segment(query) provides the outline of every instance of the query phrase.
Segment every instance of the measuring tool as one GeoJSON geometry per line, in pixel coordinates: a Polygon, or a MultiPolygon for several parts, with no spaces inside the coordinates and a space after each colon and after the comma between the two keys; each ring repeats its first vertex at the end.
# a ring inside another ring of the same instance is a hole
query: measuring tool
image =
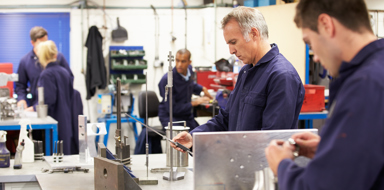
{"type": "Polygon", "coordinates": [[[161,134],[151,127],[141,122],[128,114],[124,114],[126,115],[137,122],[138,122],[143,126],[144,126],[149,129],[156,133],[157,134],[173,144],[177,147],[183,149],[181,150],[188,152],[193,158],[193,153],[190,149],[179,143],[172,140],[164,135],[161,134]]]}

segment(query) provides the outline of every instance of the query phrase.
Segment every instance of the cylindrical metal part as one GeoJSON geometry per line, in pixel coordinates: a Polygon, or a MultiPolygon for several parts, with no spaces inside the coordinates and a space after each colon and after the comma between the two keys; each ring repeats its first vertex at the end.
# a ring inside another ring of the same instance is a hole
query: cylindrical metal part
{"type": "MultiPolygon", "coordinates": [[[[117,129],[120,129],[121,130],[121,83],[120,79],[117,79],[117,103],[116,107],[117,113],[117,129]]],[[[120,134],[118,136],[122,137],[121,136],[121,132],[120,130],[120,134]]]]}
{"type": "Polygon", "coordinates": [[[38,87],[38,103],[39,105],[43,105],[44,103],[44,87],[38,87]]]}
{"type": "Polygon", "coordinates": [[[48,109],[48,105],[43,104],[39,104],[37,105],[36,106],[36,110],[38,118],[45,118],[47,117],[48,109]]]}
{"type": "MultiPolygon", "coordinates": [[[[171,147],[169,143],[171,142],[167,141],[166,144],[166,148],[167,164],[166,162],[167,167],[171,167],[169,166],[173,165],[173,167],[187,167],[188,165],[188,153],[183,153],[176,150],[171,147]],[[171,162],[171,156],[173,160],[172,164],[171,162]]],[[[188,132],[190,128],[189,127],[179,126],[173,126],[172,133],[172,135],[169,127],[165,127],[166,131],[166,136],[168,137],[175,136],[180,133],[184,131],[188,132]]]]}

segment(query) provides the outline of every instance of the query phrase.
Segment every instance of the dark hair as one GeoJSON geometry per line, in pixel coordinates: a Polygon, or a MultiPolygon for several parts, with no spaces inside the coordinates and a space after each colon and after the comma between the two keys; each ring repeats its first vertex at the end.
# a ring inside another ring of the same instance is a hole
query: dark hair
{"type": "Polygon", "coordinates": [[[300,0],[296,8],[296,14],[294,20],[298,28],[308,28],[318,33],[318,16],[324,13],[338,20],[342,25],[351,30],[359,33],[363,32],[367,30],[372,32],[369,18],[369,14],[364,0],[300,0]]]}
{"type": "Polygon", "coordinates": [[[49,34],[47,32],[43,27],[37,26],[33,27],[30,31],[30,37],[33,42],[37,41],[36,40],[45,36],[49,34]]]}
{"type": "Polygon", "coordinates": [[[179,50],[178,50],[176,54],[182,54],[180,55],[187,54],[188,54],[188,60],[190,60],[191,56],[191,54],[189,50],[185,49],[181,49],[179,50]]]}

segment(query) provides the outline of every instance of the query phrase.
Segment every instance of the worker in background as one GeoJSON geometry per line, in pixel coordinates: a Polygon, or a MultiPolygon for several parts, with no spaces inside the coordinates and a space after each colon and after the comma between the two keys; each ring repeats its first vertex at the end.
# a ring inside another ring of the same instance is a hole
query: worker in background
{"type": "MultiPolygon", "coordinates": [[[[39,64],[38,59],[36,55],[36,51],[37,45],[41,42],[48,41],[48,33],[43,27],[37,26],[31,29],[30,34],[31,42],[33,49],[23,57],[20,61],[17,73],[18,73],[19,79],[16,83],[15,93],[18,95],[17,100],[17,107],[22,106],[27,109],[28,106],[34,105],[37,101],[37,89],[36,87],[38,78],[43,69],[43,67],[39,64]],[[29,82],[29,91],[32,95],[31,103],[27,104],[28,84],[29,82]]],[[[73,75],[63,54],[58,53],[56,62],[63,67],[70,73],[70,77],[74,78],[73,75]]]]}
{"type": "MultiPolygon", "coordinates": [[[[73,120],[77,119],[72,115],[75,98],[74,99],[73,79],[67,69],[61,66],[57,61],[58,53],[57,48],[54,42],[49,40],[50,41],[40,42],[36,49],[38,58],[43,70],[41,73],[37,82],[37,87],[44,87],[44,102],[48,107],[48,115],[58,121],[58,128],[59,140],[63,140],[63,147],[65,155],[73,154],[79,149],[73,145],[75,144],[75,139],[78,139],[78,135],[73,127],[73,120]]],[[[39,103],[35,103],[35,105],[26,109],[26,111],[32,111],[36,110],[36,105],[39,103]]]]}
{"type": "MultiPolygon", "coordinates": [[[[279,129],[292,129],[297,128],[299,115],[303,101],[305,91],[300,78],[294,67],[280,52],[276,44],[269,44],[268,39],[268,28],[263,16],[257,9],[246,7],[237,7],[224,17],[222,21],[223,34],[226,42],[229,46],[230,53],[235,55],[246,64],[240,70],[235,88],[230,95],[225,109],[220,109],[219,114],[210,120],[205,124],[198,127],[189,133],[183,132],[177,135],[173,140],[180,143],[189,148],[192,146],[192,133],[197,132],[220,131],[274,130],[279,129]]],[[[179,151],[183,151],[172,144],[171,145],[179,151]]]]}
{"type": "MultiPolygon", "coordinates": [[[[192,108],[199,105],[203,103],[209,103],[210,100],[213,99],[206,88],[194,82],[194,74],[192,70],[191,62],[191,54],[189,50],[185,49],[180,49],[176,54],[176,65],[173,69],[173,85],[172,89],[173,111],[173,121],[186,121],[186,125],[192,130],[199,125],[195,119],[194,120],[193,109],[192,108]],[[192,100],[192,94],[199,95],[203,91],[205,96],[192,100]]],[[[169,118],[169,93],[166,98],[165,92],[165,88],[168,83],[168,74],[165,74],[160,81],[158,85],[160,94],[163,99],[159,105],[159,118],[163,128],[168,126],[169,118]]],[[[141,132],[138,142],[135,149],[135,154],[145,154],[145,130],[143,127],[143,132],[141,132]]],[[[160,143],[161,137],[153,137],[151,140],[151,146],[152,153],[160,153],[162,152],[160,143]]]]}
{"type": "Polygon", "coordinates": [[[292,153],[294,148],[286,143],[276,140],[272,141],[265,151],[269,166],[278,178],[279,189],[290,190],[315,189],[384,189],[384,82],[384,39],[378,40],[372,30],[366,5],[364,0],[300,0],[296,8],[295,23],[302,30],[304,42],[311,46],[314,53],[314,61],[319,62],[326,68],[335,79],[330,85],[330,95],[329,100],[330,108],[327,120],[322,128],[320,135],[309,133],[301,133],[291,136],[300,148],[299,154],[312,159],[306,167],[300,167],[294,162],[292,153]]]}

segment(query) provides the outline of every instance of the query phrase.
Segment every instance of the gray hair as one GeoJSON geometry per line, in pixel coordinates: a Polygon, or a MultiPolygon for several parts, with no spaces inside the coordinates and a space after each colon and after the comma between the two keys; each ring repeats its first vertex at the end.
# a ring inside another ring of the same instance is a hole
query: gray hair
{"type": "Polygon", "coordinates": [[[251,31],[252,28],[254,27],[259,31],[260,35],[263,40],[267,40],[268,38],[268,28],[265,20],[261,12],[254,8],[240,6],[236,8],[235,8],[223,18],[221,22],[222,26],[222,30],[230,20],[235,19],[238,23],[245,40],[248,42],[250,39],[248,35],[251,31]]]}

